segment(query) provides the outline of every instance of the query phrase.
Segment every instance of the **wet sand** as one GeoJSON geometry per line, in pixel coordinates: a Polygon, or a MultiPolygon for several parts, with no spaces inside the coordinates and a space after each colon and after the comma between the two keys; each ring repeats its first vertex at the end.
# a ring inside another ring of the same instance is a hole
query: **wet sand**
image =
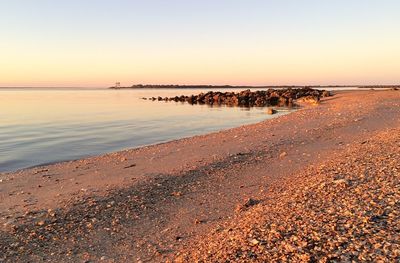
{"type": "MultiPolygon", "coordinates": [[[[248,260],[253,258],[230,257],[235,253],[226,250],[226,236],[218,236],[228,225],[238,233],[255,219],[263,216],[264,206],[270,203],[282,203],[278,189],[294,183],[296,178],[301,178],[298,182],[311,182],[329,173],[323,170],[305,175],[308,170],[324,165],[337,170],[336,163],[345,162],[352,164],[352,159],[345,156],[345,152],[353,150],[353,156],[366,152],[360,145],[387,145],[387,152],[396,154],[397,136],[400,126],[400,91],[358,91],[354,92],[338,92],[335,96],[324,99],[319,106],[307,106],[293,113],[271,120],[206,135],[183,139],[163,144],[46,166],[0,175],[0,221],[2,228],[0,234],[0,261],[43,261],[82,262],[86,261],[123,262],[141,261],[148,262],[171,260],[204,259],[208,261],[223,261],[225,256],[232,260],[248,260]],[[258,216],[243,216],[243,212],[258,216]],[[197,254],[197,245],[200,249],[203,253],[197,254]]],[[[373,150],[371,158],[378,158],[386,152],[373,150]]],[[[238,242],[228,246],[236,249],[244,244],[240,238],[238,242]]],[[[286,190],[289,196],[297,189],[289,186],[286,190]]],[[[394,160],[388,167],[396,167],[398,161],[394,160]]],[[[298,183],[299,187],[311,187],[298,183]]],[[[377,164],[373,169],[383,168],[377,164]]],[[[376,193],[367,189],[372,195],[376,193]]]]}

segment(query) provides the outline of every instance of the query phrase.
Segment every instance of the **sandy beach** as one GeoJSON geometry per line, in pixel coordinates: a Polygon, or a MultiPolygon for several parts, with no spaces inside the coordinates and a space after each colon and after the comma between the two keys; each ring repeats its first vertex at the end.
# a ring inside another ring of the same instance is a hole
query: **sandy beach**
{"type": "Polygon", "coordinates": [[[7,173],[0,174],[0,262],[154,262],[177,261],[181,262],[276,261],[306,262],[311,261],[371,261],[394,262],[400,259],[399,221],[400,135],[400,92],[395,90],[379,91],[336,91],[333,97],[324,98],[318,106],[305,105],[293,113],[260,123],[145,147],[7,173]]]}

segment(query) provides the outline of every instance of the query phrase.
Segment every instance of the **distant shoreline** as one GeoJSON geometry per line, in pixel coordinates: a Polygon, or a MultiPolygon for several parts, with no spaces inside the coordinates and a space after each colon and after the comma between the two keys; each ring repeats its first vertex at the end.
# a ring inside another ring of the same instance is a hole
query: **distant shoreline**
{"type": "Polygon", "coordinates": [[[352,88],[369,89],[373,88],[386,89],[395,88],[399,89],[400,85],[325,85],[327,86],[321,85],[290,85],[268,86],[244,86],[222,85],[144,85],[138,84],[140,85],[133,85],[129,87],[125,86],[118,87],[114,86],[107,88],[110,89],[208,89],[212,88],[213,89],[262,89],[279,88],[277,89],[286,88],[311,88],[315,89],[322,88],[352,88]]]}
{"type": "Polygon", "coordinates": [[[70,89],[91,90],[118,89],[210,89],[208,88],[217,89],[260,89],[279,88],[277,89],[286,88],[303,88],[307,87],[316,89],[321,88],[343,88],[376,89],[386,89],[395,88],[400,89],[400,84],[398,85],[279,85],[251,86],[241,85],[237,86],[233,85],[141,85],[125,86],[117,87],[113,86],[109,87],[67,87],[53,86],[55,87],[48,86],[44,87],[36,86],[0,86],[0,90],[3,89],[51,89],[66,90],[70,89]]]}

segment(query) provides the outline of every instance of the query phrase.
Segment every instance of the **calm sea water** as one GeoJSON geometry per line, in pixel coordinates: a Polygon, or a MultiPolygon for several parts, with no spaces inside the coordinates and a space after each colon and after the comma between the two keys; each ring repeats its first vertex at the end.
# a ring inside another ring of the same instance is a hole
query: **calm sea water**
{"type": "MultiPolygon", "coordinates": [[[[264,113],[266,109],[258,108],[247,109],[243,108],[211,107],[204,105],[193,105],[171,102],[156,102],[141,100],[140,97],[187,95],[196,94],[206,90],[184,89],[115,90],[99,89],[94,90],[76,89],[0,89],[0,171],[10,171],[37,165],[60,161],[69,160],[151,144],[157,143],[234,127],[246,124],[258,122],[273,117],[264,113]]],[[[287,113],[282,111],[274,117],[287,113]]]]}

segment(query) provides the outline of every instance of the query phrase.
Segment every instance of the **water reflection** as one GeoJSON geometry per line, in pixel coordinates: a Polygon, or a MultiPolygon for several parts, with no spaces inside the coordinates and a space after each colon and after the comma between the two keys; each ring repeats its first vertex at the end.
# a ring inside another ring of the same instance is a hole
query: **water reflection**
{"type": "Polygon", "coordinates": [[[245,108],[211,105],[192,105],[180,102],[171,102],[147,101],[139,98],[157,95],[168,97],[179,95],[190,95],[209,91],[196,89],[186,90],[91,90],[65,89],[51,90],[47,89],[37,90],[11,90],[0,90],[0,171],[8,171],[40,164],[73,159],[145,145],[157,143],[189,136],[197,135],[250,123],[254,123],[272,117],[264,113],[264,108],[245,108]]]}

